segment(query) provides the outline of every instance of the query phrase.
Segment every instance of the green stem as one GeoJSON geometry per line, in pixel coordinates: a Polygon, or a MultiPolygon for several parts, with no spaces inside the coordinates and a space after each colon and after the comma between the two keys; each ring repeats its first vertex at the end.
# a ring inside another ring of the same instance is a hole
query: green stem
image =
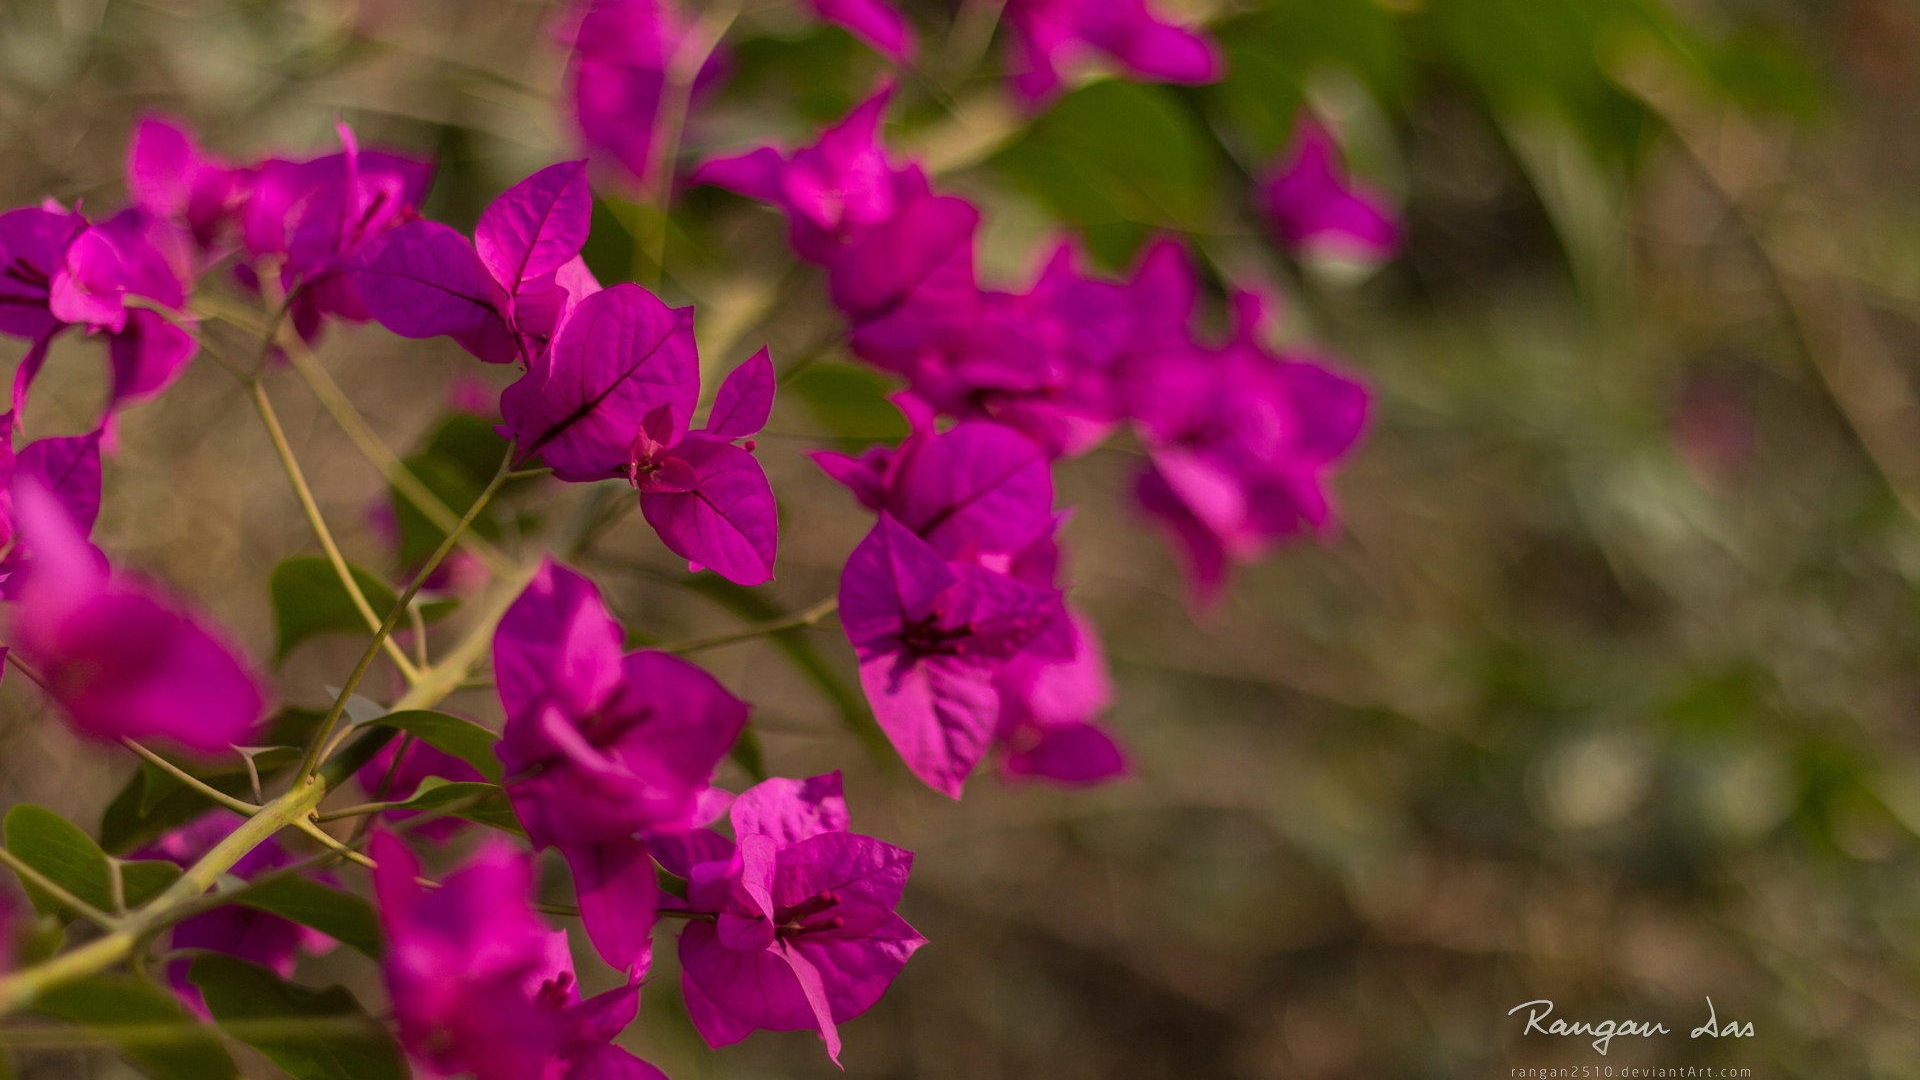
{"type": "MultiPolygon", "coordinates": [[[[494,476],[416,574],[375,632],[374,639],[363,653],[314,735],[296,773],[296,782],[312,776],[321,764],[324,752],[329,749],[347,703],[370,668],[382,645],[386,644],[418,591],[501,487],[510,473],[515,448],[510,446],[494,476]]],[[[467,676],[464,668],[450,684],[456,686],[467,676]]],[[[422,677],[416,677],[413,681],[417,686],[422,677]]]]}
{"type": "Polygon", "coordinates": [[[659,651],[680,654],[696,652],[782,632],[815,626],[838,608],[838,597],[830,597],[798,613],[786,617],[757,624],[734,632],[676,643],[663,644],[657,647],[659,651]]]}
{"type": "Polygon", "coordinates": [[[243,815],[250,817],[259,812],[259,806],[231,796],[213,787],[131,738],[122,738],[122,744],[146,761],[211,801],[243,815]]]}
{"type": "Polygon", "coordinates": [[[284,794],[266,805],[183,872],[181,877],[147,905],[119,920],[110,920],[111,930],[101,937],[39,965],[21,970],[0,980],[0,1017],[29,1006],[50,988],[102,971],[129,958],[147,936],[173,923],[243,857],[287,825],[305,820],[327,792],[325,782],[305,777],[284,794]]]}
{"type": "Polygon", "coordinates": [[[381,621],[358,583],[324,519],[316,500],[287,438],[280,420],[262,384],[256,380],[250,384],[251,398],[266,427],[274,448],[302,509],[332,568],[367,627],[376,634],[375,651],[383,648],[409,683],[419,677],[419,671],[401,648],[386,635],[378,633],[381,621]]]}
{"type": "MultiPolygon", "coordinates": [[[[304,345],[291,344],[284,350],[295,372],[305,381],[317,400],[370,464],[380,471],[391,487],[442,532],[452,533],[458,518],[450,506],[422,482],[400,457],[385,444],[324,367],[304,345]]],[[[498,548],[476,533],[465,534],[461,544],[495,574],[506,572],[511,564],[498,548]]]]}
{"type": "MultiPolygon", "coordinates": [[[[30,1026],[0,1027],[0,1044],[28,1050],[74,1050],[95,1047],[166,1044],[204,1041],[210,1037],[207,1026],[199,1024],[157,1022],[80,1027],[30,1026]]],[[[221,1021],[220,1030],[233,1037],[247,1041],[291,1042],[297,1040],[318,1042],[367,1032],[370,1021],[359,1017],[310,1017],[293,1019],[241,1020],[221,1021]]]]}

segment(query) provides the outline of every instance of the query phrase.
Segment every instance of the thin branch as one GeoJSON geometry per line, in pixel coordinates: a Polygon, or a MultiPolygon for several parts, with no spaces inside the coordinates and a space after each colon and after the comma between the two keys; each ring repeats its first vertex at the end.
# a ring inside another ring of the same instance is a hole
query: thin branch
{"type": "Polygon", "coordinates": [[[704,638],[656,646],[659,651],[680,654],[692,653],[773,634],[815,626],[838,609],[838,597],[830,597],[798,613],[782,618],[758,624],[736,631],[704,638]]]}
{"type": "Polygon", "coordinates": [[[401,648],[388,637],[378,634],[381,623],[334,539],[288,440],[278,416],[262,384],[256,380],[250,384],[251,397],[267,429],[276,452],[303,511],[331,566],[369,630],[376,634],[376,646],[382,647],[409,683],[418,679],[419,671],[401,648]]]}
{"type": "Polygon", "coordinates": [[[364,652],[317,729],[296,773],[296,783],[312,776],[321,763],[323,752],[329,748],[347,703],[370,668],[382,645],[388,643],[395,628],[423,584],[450,552],[464,533],[501,487],[510,471],[516,448],[510,445],[493,477],[435,551],[420,568],[375,632],[374,639],[364,652]]]}
{"type": "MultiPolygon", "coordinates": [[[[290,343],[284,351],[297,375],[301,377],[327,412],[355,446],[359,453],[382,474],[391,487],[442,532],[451,532],[459,516],[437,494],[427,487],[396,453],[383,442],[357,408],[305,345],[290,343]]],[[[503,573],[511,564],[497,547],[477,534],[469,533],[462,539],[462,546],[495,573],[503,573]]]]}
{"type": "Polygon", "coordinates": [[[122,737],[122,744],[149,763],[167,773],[175,779],[213,802],[248,817],[258,814],[261,807],[229,795],[211,786],[160,755],[132,739],[122,737]]]}

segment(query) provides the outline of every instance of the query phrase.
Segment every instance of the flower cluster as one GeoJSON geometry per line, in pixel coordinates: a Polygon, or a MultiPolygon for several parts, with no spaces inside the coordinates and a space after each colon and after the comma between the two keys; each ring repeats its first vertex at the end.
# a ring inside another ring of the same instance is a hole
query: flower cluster
{"type": "MultiPolygon", "coordinates": [[[[219,810],[145,819],[169,794],[141,786],[129,813],[154,827],[114,849],[182,867],[214,900],[169,887],[132,924],[182,950],[225,953],[281,979],[334,940],[313,928],[320,903],[273,906],[258,894],[284,878],[331,898],[340,880],[319,867],[336,855],[370,865],[393,1022],[405,1051],[431,1071],[505,1080],[658,1080],[660,1072],[614,1043],[634,1018],[658,929],[674,925],[688,1017],[716,1048],[760,1030],[815,1030],[837,1063],[843,1025],[873,1008],[925,940],[899,913],[914,854],[852,829],[840,773],[719,786],[750,720],[751,706],[673,648],[637,648],[591,579],[554,558],[453,550],[501,484],[547,473],[564,485],[623,484],[662,545],[690,567],[751,587],[774,577],[780,514],[754,440],[771,418],[779,377],[766,349],[731,367],[706,400],[692,313],[631,282],[602,285],[582,258],[595,210],[588,159],[549,164],[501,193],[467,233],[420,216],[433,168],[407,155],[363,149],[343,124],[337,153],[236,163],[209,152],[180,124],[148,118],[135,130],[126,163],[130,206],[98,221],[52,203],[0,213],[0,332],[27,342],[0,425],[0,584],[6,649],[81,734],[102,742],[160,741],[179,761],[133,742],[148,767],[219,810]],[[202,315],[257,330],[247,305],[264,319],[255,397],[341,586],[374,639],[291,765],[254,756],[270,691],[227,635],[148,580],[113,565],[90,543],[119,412],[168,389],[199,350],[202,315]],[[450,527],[386,613],[336,548],[257,380],[318,339],[330,322],[375,322],[405,339],[445,338],[514,381],[461,399],[510,446],[493,482],[450,527]],[[111,379],[99,421],[89,431],[16,444],[37,377],[66,330],[105,339],[111,379]],[[548,926],[535,893],[535,859],[549,850],[566,871],[584,936],[620,983],[584,999],[565,934],[548,926]],[[469,608],[469,638],[431,663],[421,588],[455,580],[496,593],[469,608]],[[490,643],[499,732],[428,709],[470,681],[490,643]],[[447,844],[476,820],[524,837],[532,853],[497,838],[449,852],[457,870],[432,881],[403,835],[447,844]],[[200,778],[201,757],[242,749],[256,806],[200,778]],[[385,650],[406,693],[390,714],[363,713],[362,681],[385,650]],[[321,813],[321,800],[351,775],[373,801],[321,813]],[[274,831],[286,825],[324,845],[311,866],[274,831]],[[227,307],[208,287],[221,283],[246,299],[227,307]],[[350,840],[322,825],[359,817],[350,840]]],[[[1173,540],[1200,605],[1214,599],[1233,569],[1333,520],[1328,480],[1362,435],[1368,392],[1318,357],[1272,347],[1256,293],[1204,276],[1175,239],[1156,239],[1120,278],[1088,270],[1071,242],[1053,249],[1028,285],[1004,288],[979,273],[981,211],[886,146],[889,83],[807,145],[711,158],[685,176],[780,208],[797,258],[820,268],[849,353],[898,379],[909,434],[896,445],[811,456],[873,519],[843,564],[835,605],[875,719],[917,778],[956,799],[980,766],[1072,787],[1124,776],[1130,758],[1101,719],[1115,697],[1095,623],[1069,598],[1068,509],[1056,504],[1055,468],[1120,434],[1141,445],[1135,502],[1173,540]],[[1201,331],[1210,289],[1233,315],[1224,336],[1201,331]]],[[[570,108],[582,149],[670,198],[684,115],[726,70],[716,33],[663,0],[587,0],[562,21],[570,108]]],[[[1212,41],[1136,0],[1009,0],[1003,11],[1014,92],[1037,109],[1093,61],[1154,81],[1208,82],[1222,66],[1212,41]]],[[[1282,245],[1302,253],[1379,260],[1399,243],[1399,226],[1379,195],[1349,183],[1327,132],[1310,120],[1256,198],[1282,245]]],[[[806,0],[805,8],[905,64],[919,49],[910,23],[886,0],[806,0]]],[[[166,971],[188,1006],[205,1017],[221,1000],[183,960],[166,971]]],[[[374,916],[317,925],[367,952],[374,916]]],[[[117,917],[53,894],[113,930],[117,917]]]]}
{"type": "MultiPolygon", "coordinates": [[[[1362,433],[1368,396],[1360,385],[1316,359],[1269,350],[1251,293],[1235,293],[1239,324],[1223,343],[1194,333],[1201,282],[1175,243],[1158,241],[1124,281],[1086,274],[1070,245],[1059,246],[1024,292],[987,288],[976,273],[977,208],[933,189],[922,166],[894,161],[880,138],[888,85],[807,146],[788,152],[769,147],[706,162],[693,176],[784,210],[795,253],[825,270],[831,298],[849,323],[848,346],[857,356],[904,379],[915,433],[899,448],[815,458],[881,520],[848,561],[841,589],[842,620],[862,662],[862,682],[882,725],[919,777],[952,796],[994,743],[1004,747],[1007,771],[1072,783],[1097,781],[1125,769],[1119,748],[1093,722],[1109,698],[1096,635],[1064,602],[1049,462],[1088,451],[1126,423],[1147,448],[1147,464],[1134,481],[1139,506],[1176,542],[1201,603],[1216,596],[1233,565],[1255,559],[1283,540],[1324,529],[1332,518],[1325,479],[1362,433]],[[939,432],[936,415],[958,421],[939,432]]],[[[1299,240],[1350,235],[1388,245],[1384,212],[1343,186],[1314,127],[1293,162],[1264,191],[1299,240]]]]}

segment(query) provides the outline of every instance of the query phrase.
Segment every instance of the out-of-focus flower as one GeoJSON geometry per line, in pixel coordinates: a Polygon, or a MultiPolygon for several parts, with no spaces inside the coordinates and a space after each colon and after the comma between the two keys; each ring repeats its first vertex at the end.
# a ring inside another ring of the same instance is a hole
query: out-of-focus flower
{"type": "Polygon", "coordinates": [[[879,137],[881,121],[895,88],[888,82],[840,121],[824,129],[812,144],[784,154],[773,147],[762,147],[744,154],[709,160],[694,171],[691,182],[711,184],[781,209],[789,218],[791,243],[801,258],[824,264],[865,229],[892,219],[912,200],[928,193],[927,177],[917,165],[894,166],[879,137]]]}
{"type": "MultiPolygon", "coordinates": [[[[659,131],[673,70],[693,27],[670,0],[576,0],[555,32],[570,53],[567,83],[573,121],[581,141],[593,157],[611,161],[637,182],[646,182],[660,165],[654,159],[661,149],[659,131]]],[[[695,96],[720,72],[718,61],[708,57],[694,78],[689,94],[695,96]]]]}
{"type": "Polygon", "coordinates": [[[838,772],[805,780],[772,779],[747,790],[732,803],[733,844],[716,838],[714,858],[689,867],[686,909],[713,917],[689,922],[679,940],[685,1001],[696,1030],[714,1047],[737,1042],[755,1030],[818,1030],[836,1064],[842,1047],[837,1026],[871,1009],[925,939],[895,913],[914,860],[909,851],[851,832],[838,772]]]}
{"type": "MultiPolygon", "coordinates": [[[[375,802],[404,801],[413,796],[426,779],[435,778],[451,782],[483,782],[486,778],[469,763],[420,740],[390,742],[355,773],[356,780],[375,802]]],[[[462,830],[467,822],[455,816],[445,816],[414,828],[412,833],[442,843],[462,830]]],[[[381,815],[384,820],[398,822],[416,816],[418,811],[388,810],[381,815]]]]}
{"type": "Polygon", "coordinates": [[[149,115],[138,121],[129,142],[126,164],[127,189],[132,203],[151,214],[185,228],[202,254],[213,253],[233,239],[235,215],[246,193],[249,173],[204,150],[185,126],[165,116],[149,115]]]}
{"type": "Polygon", "coordinates": [[[1225,68],[1217,46],[1205,35],[1166,21],[1153,11],[1147,0],[1007,0],[1004,17],[1012,32],[1010,65],[1014,90],[1031,105],[1044,105],[1058,95],[1072,69],[1097,55],[1110,59],[1127,74],[1148,81],[1196,84],[1216,81],[1225,68]]]}
{"type": "Polygon", "coordinates": [[[1401,246],[1401,225],[1395,212],[1383,194],[1348,179],[1337,145],[1323,126],[1303,113],[1287,153],[1257,190],[1258,205],[1271,223],[1278,241],[1289,249],[1311,255],[1372,264],[1392,257],[1401,246]]]}
{"type": "Polygon", "coordinates": [[[374,883],[381,924],[388,943],[384,972],[401,1040],[413,1058],[442,1074],[470,1073],[479,1080],[665,1080],[664,1074],[610,1042],[632,1021],[638,1004],[638,979],[582,1002],[563,931],[549,930],[530,907],[531,869],[527,857],[500,840],[490,841],[462,868],[447,876],[438,890],[418,885],[419,864],[401,841],[382,832],[373,838],[374,883]]]}
{"type": "Polygon", "coordinates": [[[92,225],[80,215],[51,204],[0,213],[0,331],[29,339],[33,345],[15,373],[13,411],[22,408],[55,335],[70,326],[106,335],[111,376],[103,426],[120,407],[155,396],[177,379],[198,348],[193,334],[178,324],[190,282],[183,236],[172,226],[135,208],[92,225]],[[147,304],[163,307],[174,314],[163,314],[147,304]]]}
{"type": "Polygon", "coordinates": [[[536,846],[558,846],[572,867],[587,932],[607,962],[627,971],[645,968],[657,894],[646,838],[653,833],[683,832],[703,822],[702,804],[718,763],[731,747],[747,719],[747,706],[697,666],[665,653],[645,651],[622,654],[621,631],[590,581],[549,560],[502,619],[494,639],[495,676],[507,720],[498,752],[509,776],[509,797],[536,846]]]}
{"type": "Polygon", "coordinates": [[[937,434],[924,413],[915,419],[915,432],[896,449],[875,448],[856,458],[827,451],[812,455],[825,471],[849,488],[866,508],[886,515],[915,534],[944,559],[972,559],[983,553],[1011,554],[1026,547],[1050,528],[1053,520],[1053,484],[1046,459],[1032,442],[1011,428],[980,421],[964,422],[937,434]]]}
{"type": "Polygon", "coordinates": [[[1035,649],[1013,657],[999,672],[1000,724],[996,739],[1005,752],[1001,765],[1006,774],[1072,786],[1096,784],[1125,774],[1128,768],[1125,754],[1113,737],[1094,721],[1112,703],[1113,689],[1095,630],[1085,618],[1069,611],[1061,616],[1069,625],[1070,656],[1062,660],[1035,649]]]}
{"type": "Polygon", "coordinates": [[[161,738],[195,751],[216,752],[246,741],[264,707],[265,693],[251,665],[221,635],[144,583],[110,571],[101,555],[85,540],[64,506],[36,482],[16,483],[13,497],[20,533],[31,554],[8,619],[7,640],[37,671],[77,732],[96,739],[161,738]]]}
{"type": "Polygon", "coordinates": [[[809,6],[822,19],[840,26],[894,60],[904,62],[912,59],[916,49],[912,32],[903,15],[887,0],[807,0],[809,6]]]}
{"type": "Polygon", "coordinates": [[[1325,528],[1333,515],[1325,484],[1327,473],[1355,446],[1365,426],[1369,396],[1364,386],[1313,359],[1272,354],[1259,340],[1262,304],[1248,293],[1236,299],[1238,327],[1223,347],[1198,347],[1137,366],[1127,381],[1135,399],[1129,408],[1149,449],[1149,464],[1135,486],[1140,506],[1167,529],[1186,559],[1196,599],[1204,605],[1216,596],[1232,564],[1256,558],[1284,539],[1325,528]]]}
{"type": "Polygon", "coordinates": [[[11,447],[15,416],[0,413],[0,547],[6,550],[0,558],[0,598],[14,599],[21,581],[15,572],[31,560],[29,546],[16,524],[12,491],[15,485],[34,485],[49,494],[82,539],[91,533],[100,508],[102,485],[101,450],[102,432],[96,431],[85,435],[54,437],[34,441],[15,454],[11,447]]]}
{"type": "Polygon", "coordinates": [[[289,317],[304,339],[316,338],[327,315],[359,323],[372,319],[352,272],[366,247],[400,225],[415,220],[434,173],[430,162],[397,154],[360,149],[352,131],[343,124],[337,128],[343,151],[305,160],[269,158],[250,168],[246,198],[240,210],[244,253],[252,260],[246,270],[257,285],[263,272],[277,274],[278,293],[292,297],[289,317]]]}
{"type": "MultiPolygon", "coordinates": [[[[284,978],[291,976],[301,956],[322,954],[335,946],[331,938],[277,915],[233,903],[176,923],[170,932],[169,947],[176,950],[194,949],[225,953],[265,967],[284,978]]],[[[187,825],[167,833],[151,845],[133,853],[135,858],[164,860],[186,867],[201,858],[245,820],[236,813],[218,808],[187,825]]],[[[241,881],[291,865],[296,859],[271,837],[248,852],[228,871],[241,881]]],[[[187,977],[189,962],[183,959],[167,966],[168,979],[179,997],[205,1016],[200,993],[187,977]]]]}

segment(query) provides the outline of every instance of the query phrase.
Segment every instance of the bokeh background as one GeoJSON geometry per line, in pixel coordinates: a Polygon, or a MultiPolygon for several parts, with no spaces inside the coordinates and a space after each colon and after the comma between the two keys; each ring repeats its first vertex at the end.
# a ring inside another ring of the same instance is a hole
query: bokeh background
{"type": "MultiPolygon", "coordinates": [[[[728,686],[754,702],[768,764],[785,775],[846,766],[857,827],[920,852],[904,913],[932,939],[874,1014],[846,1026],[848,1076],[922,1078],[1482,1078],[1533,1065],[1735,1066],[1762,1078],[1920,1077],[1920,370],[1920,7],[1898,0],[1258,0],[1186,5],[1226,46],[1231,74],[1203,89],[1092,82],[1032,121],[1009,103],[977,3],[909,3],[928,38],[928,66],[906,83],[895,136],[986,209],[990,272],[1018,282],[1064,222],[1116,267],[1154,230],[1188,235],[1215,274],[1280,289],[1285,332],[1362,374],[1379,394],[1368,444],[1339,480],[1340,530],[1249,569],[1219,611],[1190,618],[1172,558],[1125,502],[1134,449],[1123,440],[1061,469],[1076,598],[1105,630],[1122,694],[1110,720],[1135,751],[1136,777],[1107,789],[1070,794],[979,778],[954,806],[868,756],[840,718],[851,657],[833,626],[702,654],[728,686]],[[1251,216],[1246,181],[1277,153],[1302,102],[1338,129],[1356,169],[1405,205],[1405,255],[1372,273],[1289,263],[1251,216]],[[1522,1039],[1509,1008],[1539,997],[1568,1017],[1660,1019],[1681,1034],[1593,1055],[1582,1040],[1522,1039]],[[1754,1039],[1688,1041],[1711,995],[1720,1018],[1752,1021],[1754,1039]]],[[[464,228],[499,189],[569,150],[550,5],[529,0],[11,0],[0,8],[0,202],[116,202],[128,129],[149,108],[181,116],[232,157],[323,149],[344,117],[364,142],[436,155],[441,167],[428,213],[464,228]]],[[[660,291],[698,306],[708,370],[731,367],[762,341],[808,368],[787,387],[761,452],[784,506],[780,580],[755,596],[790,611],[828,596],[866,518],[802,454],[899,435],[881,380],[848,362],[812,271],[792,269],[775,215],[701,190],[678,201],[660,291]]],[[[268,570],[313,545],[239,384],[204,360],[164,399],[125,417],[98,539],[116,558],[174,584],[269,654],[268,570]]],[[[774,4],[752,3],[730,39],[728,80],[687,132],[686,155],[803,137],[866,93],[883,72],[867,50],[774,4]]],[[[423,446],[460,379],[500,380],[446,342],[404,343],[376,329],[329,331],[320,356],[393,446],[423,446]]],[[[69,741],[21,679],[0,687],[0,805],[41,801],[92,823],[127,775],[128,761],[69,741]]],[[[585,564],[633,626],[659,640],[725,632],[759,616],[737,594],[697,588],[636,519],[608,531],[585,564]]],[[[833,1076],[812,1035],[763,1035],[713,1054],[685,1026],[668,948],[629,1043],[680,1079],[833,1076]]],[[[375,523],[384,487],[295,380],[269,380],[330,516],[357,562],[398,574],[393,547],[375,523]]],[[[100,387],[89,344],[68,342],[36,400],[36,435],[84,425],[100,387]]],[[[632,204],[609,182],[588,257],[603,280],[653,279],[632,204]]],[[[304,648],[279,670],[286,701],[322,703],[359,648],[343,637],[304,648]]],[[[22,1059],[27,1077],[120,1077],[110,1058],[71,1053],[22,1059]]],[[[504,540],[579,496],[548,482],[519,492],[504,540]]],[[[341,957],[310,964],[312,978],[369,985],[366,966],[341,957]]],[[[482,693],[460,710],[494,719],[482,693]]]]}

